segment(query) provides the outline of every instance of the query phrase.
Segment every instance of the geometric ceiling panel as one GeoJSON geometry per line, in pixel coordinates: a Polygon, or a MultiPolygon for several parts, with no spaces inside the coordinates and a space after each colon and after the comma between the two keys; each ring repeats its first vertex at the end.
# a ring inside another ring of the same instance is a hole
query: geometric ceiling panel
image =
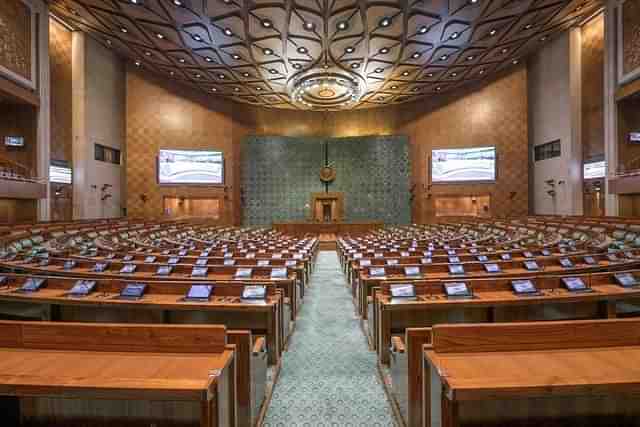
{"type": "Polygon", "coordinates": [[[84,31],[144,70],[164,76],[172,81],[198,88],[210,95],[265,107],[296,109],[305,107],[291,98],[292,88],[305,76],[313,73],[345,76],[357,83],[360,96],[349,103],[348,108],[369,108],[417,100],[423,97],[434,97],[469,83],[488,79],[505,68],[513,67],[555,35],[593,14],[602,4],[601,0],[49,0],[51,11],[75,29],[84,31]]]}

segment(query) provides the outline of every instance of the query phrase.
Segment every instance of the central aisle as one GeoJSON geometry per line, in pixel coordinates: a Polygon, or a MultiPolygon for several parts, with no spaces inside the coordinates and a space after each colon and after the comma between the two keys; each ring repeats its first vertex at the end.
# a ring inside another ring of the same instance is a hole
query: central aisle
{"type": "Polygon", "coordinates": [[[392,411],[377,374],[376,355],[369,350],[354,309],[336,253],[332,251],[319,252],[316,268],[311,279],[310,287],[305,296],[305,302],[295,326],[295,331],[282,363],[282,367],[265,420],[264,426],[395,426],[392,411]]]}

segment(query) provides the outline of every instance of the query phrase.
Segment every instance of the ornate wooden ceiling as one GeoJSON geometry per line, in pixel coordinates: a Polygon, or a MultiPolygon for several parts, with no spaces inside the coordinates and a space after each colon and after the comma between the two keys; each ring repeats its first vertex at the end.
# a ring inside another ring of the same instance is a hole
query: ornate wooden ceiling
{"type": "Polygon", "coordinates": [[[74,27],[87,31],[103,43],[118,51],[142,68],[217,95],[252,104],[282,108],[298,108],[290,100],[286,85],[298,74],[310,69],[328,67],[359,75],[358,80],[365,82],[364,95],[352,108],[359,108],[400,103],[437,95],[474,81],[488,78],[504,68],[513,66],[555,34],[591,15],[601,5],[598,0],[413,0],[378,1],[351,0],[50,0],[52,12],[74,27]]]}

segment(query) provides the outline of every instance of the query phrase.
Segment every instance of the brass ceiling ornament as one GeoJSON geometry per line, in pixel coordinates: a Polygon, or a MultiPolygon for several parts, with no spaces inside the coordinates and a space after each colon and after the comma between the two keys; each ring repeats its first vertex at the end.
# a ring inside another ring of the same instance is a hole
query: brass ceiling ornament
{"type": "Polygon", "coordinates": [[[320,171],[320,180],[325,183],[329,183],[335,180],[336,176],[336,172],[334,168],[331,166],[327,165],[327,166],[322,167],[320,171]]]}

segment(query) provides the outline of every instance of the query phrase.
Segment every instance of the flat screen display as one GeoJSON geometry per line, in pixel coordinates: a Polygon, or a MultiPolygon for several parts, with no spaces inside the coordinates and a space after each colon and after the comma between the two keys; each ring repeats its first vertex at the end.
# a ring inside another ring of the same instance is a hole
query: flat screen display
{"type": "Polygon", "coordinates": [[[447,296],[471,296],[471,293],[466,283],[448,283],[444,285],[445,292],[447,296]]]}
{"type": "Polygon", "coordinates": [[[250,286],[244,286],[242,293],[242,299],[257,300],[264,300],[266,297],[266,287],[262,285],[252,285],[250,286]]]}
{"type": "Polygon", "coordinates": [[[395,298],[415,298],[416,295],[414,286],[411,284],[396,284],[390,286],[391,296],[395,298]]]}
{"type": "Polygon", "coordinates": [[[147,285],[145,284],[127,284],[121,291],[120,296],[127,298],[141,298],[145,292],[147,285]]]}
{"type": "Polygon", "coordinates": [[[71,168],[51,165],[49,172],[49,181],[53,183],[70,184],[72,183],[72,172],[71,168]]]}
{"type": "Polygon", "coordinates": [[[584,179],[594,179],[601,178],[605,177],[606,165],[605,161],[600,161],[596,162],[584,163],[583,169],[584,179]]]}
{"type": "Polygon", "coordinates": [[[188,299],[209,299],[213,290],[213,285],[192,285],[189,290],[186,297],[188,299]]]}
{"type": "Polygon", "coordinates": [[[75,282],[75,283],[70,292],[71,295],[87,295],[91,293],[94,289],[96,285],[96,281],[90,280],[79,280],[75,282]]]}
{"type": "Polygon", "coordinates": [[[531,280],[513,280],[511,283],[513,289],[515,293],[520,294],[527,294],[538,293],[537,289],[531,280]]]}
{"type": "Polygon", "coordinates": [[[618,273],[613,276],[618,284],[623,287],[632,287],[637,285],[638,284],[636,278],[630,273],[618,273]]]}
{"type": "Polygon", "coordinates": [[[24,138],[25,137],[11,136],[6,136],[5,139],[5,146],[14,147],[22,147],[25,145],[24,138]]]}
{"type": "Polygon", "coordinates": [[[438,183],[480,181],[495,181],[496,177],[496,147],[479,147],[477,148],[455,149],[442,149],[432,150],[431,171],[432,183],[438,183]]]}
{"type": "Polygon", "coordinates": [[[211,185],[224,184],[223,152],[218,151],[175,150],[160,150],[158,158],[158,178],[159,184],[202,184],[211,185]]]}
{"type": "Polygon", "coordinates": [[[421,276],[421,272],[419,267],[415,266],[409,266],[404,268],[404,272],[406,276],[413,277],[421,276]]]}
{"type": "Polygon", "coordinates": [[[488,264],[483,264],[484,268],[485,268],[486,272],[491,273],[499,273],[501,270],[499,265],[495,263],[486,263],[488,264]]]}
{"type": "Polygon", "coordinates": [[[567,289],[567,290],[572,291],[582,291],[588,289],[583,281],[583,280],[577,277],[568,277],[566,278],[562,278],[563,283],[567,289]]]}

